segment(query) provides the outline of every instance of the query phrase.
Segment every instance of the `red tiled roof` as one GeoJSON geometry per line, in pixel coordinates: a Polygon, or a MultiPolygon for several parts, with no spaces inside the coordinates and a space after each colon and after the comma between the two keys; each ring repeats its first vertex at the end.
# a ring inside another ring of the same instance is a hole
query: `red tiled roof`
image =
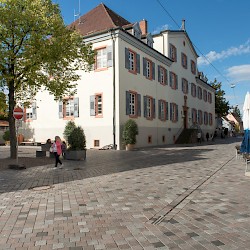
{"type": "Polygon", "coordinates": [[[117,27],[122,27],[122,26],[130,24],[127,20],[117,14],[102,3],[99,5],[91,10],[69,25],[70,28],[75,28],[82,36],[97,32],[106,30],[117,27]]]}

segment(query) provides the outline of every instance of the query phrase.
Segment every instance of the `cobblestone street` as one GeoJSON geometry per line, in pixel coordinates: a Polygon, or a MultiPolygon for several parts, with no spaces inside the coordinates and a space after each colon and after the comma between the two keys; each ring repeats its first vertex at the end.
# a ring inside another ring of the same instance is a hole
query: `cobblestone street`
{"type": "MultiPolygon", "coordinates": [[[[1,234],[0,243],[0,249],[136,249],[226,249],[250,249],[250,197],[248,193],[250,186],[249,177],[245,176],[245,164],[243,160],[235,158],[235,146],[241,140],[233,137],[225,140],[218,139],[215,143],[189,146],[171,146],[156,148],[139,149],[135,151],[87,150],[87,161],[63,161],[63,169],[55,169],[53,164],[29,168],[22,170],[5,169],[0,171],[0,230],[1,234]]],[[[21,155],[35,155],[35,149],[31,147],[27,149],[20,147],[21,155]]],[[[9,148],[0,147],[0,158],[7,157],[9,148]]]]}

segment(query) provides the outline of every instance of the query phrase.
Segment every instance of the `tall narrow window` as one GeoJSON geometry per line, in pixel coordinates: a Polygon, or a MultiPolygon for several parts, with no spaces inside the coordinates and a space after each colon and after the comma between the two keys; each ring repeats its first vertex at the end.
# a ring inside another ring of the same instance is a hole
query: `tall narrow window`
{"type": "Polygon", "coordinates": [[[184,78],[182,78],[182,90],[184,94],[187,94],[188,92],[188,81],[184,78]]]}
{"type": "Polygon", "coordinates": [[[126,91],[126,115],[129,115],[131,117],[136,117],[141,115],[141,95],[136,92],[132,91],[126,91]]]}
{"type": "Polygon", "coordinates": [[[149,96],[144,96],[144,117],[146,117],[148,119],[153,119],[155,116],[155,99],[149,96]]]}
{"type": "Polygon", "coordinates": [[[167,85],[167,70],[163,67],[159,65],[158,66],[158,82],[159,82],[163,85],[167,85]]]}
{"type": "Polygon", "coordinates": [[[191,61],[191,72],[194,74],[196,74],[196,64],[192,59],[191,61]]]}
{"type": "Polygon", "coordinates": [[[199,125],[202,125],[203,123],[203,118],[202,111],[200,110],[198,110],[198,121],[199,125]]]}
{"type": "Polygon", "coordinates": [[[129,68],[131,71],[135,71],[135,63],[136,65],[135,60],[135,53],[131,51],[129,51],[129,68]]]}
{"type": "Polygon", "coordinates": [[[186,54],[182,53],[181,55],[182,63],[183,68],[187,69],[187,58],[186,54]]]}
{"type": "Polygon", "coordinates": [[[197,89],[198,93],[198,97],[201,101],[202,97],[202,88],[198,86],[197,89]]]}
{"type": "Polygon", "coordinates": [[[101,93],[97,93],[99,94],[96,94],[92,96],[90,96],[90,115],[92,116],[99,117],[103,117],[103,97],[101,93]]]}
{"type": "Polygon", "coordinates": [[[158,103],[159,119],[163,121],[166,121],[167,120],[168,112],[168,103],[164,100],[159,100],[158,103]]]}
{"type": "Polygon", "coordinates": [[[178,89],[178,80],[177,75],[173,72],[169,72],[169,79],[170,77],[169,83],[170,87],[175,90],[178,89]]]}
{"type": "Polygon", "coordinates": [[[208,113],[206,112],[204,112],[204,124],[207,125],[208,123],[208,113]]]}
{"type": "Polygon", "coordinates": [[[95,96],[96,102],[94,103],[96,103],[95,107],[96,111],[96,116],[102,116],[103,112],[103,105],[102,98],[102,94],[96,94],[95,96]]]}
{"type": "Polygon", "coordinates": [[[155,79],[155,63],[151,61],[151,60],[147,58],[143,58],[143,74],[146,78],[150,80],[155,79]]]}
{"type": "Polygon", "coordinates": [[[65,104],[65,117],[75,116],[74,115],[74,103],[73,99],[70,99],[66,101],[65,104]]]}
{"type": "Polygon", "coordinates": [[[208,92],[207,97],[209,103],[212,103],[212,96],[210,92],[208,92]]]}
{"type": "Polygon", "coordinates": [[[98,69],[107,68],[107,49],[105,48],[101,48],[103,49],[97,49],[96,52],[96,56],[95,69],[98,69]]]}
{"type": "Polygon", "coordinates": [[[173,122],[177,122],[178,120],[178,105],[175,103],[170,103],[170,120],[173,122]]]}
{"type": "Polygon", "coordinates": [[[169,44],[169,55],[170,59],[172,59],[175,63],[177,60],[177,51],[176,47],[172,44],[169,44]]]}
{"type": "Polygon", "coordinates": [[[196,85],[193,83],[191,83],[191,95],[194,97],[196,97],[196,85]]]}
{"type": "Polygon", "coordinates": [[[129,70],[129,72],[130,72],[135,74],[140,73],[140,55],[134,51],[128,48],[125,48],[125,68],[129,70]]]}
{"type": "Polygon", "coordinates": [[[213,121],[212,114],[210,113],[208,114],[209,124],[210,126],[213,125],[213,121]]]}
{"type": "Polygon", "coordinates": [[[197,123],[197,110],[196,109],[192,109],[192,123],[195,124],[197,123]]]}
{"type": "Polygon", "coordinates": [[[203,99],[206,103],[207,101],[207,91],[205,90],[203,90],[203,99]]]}

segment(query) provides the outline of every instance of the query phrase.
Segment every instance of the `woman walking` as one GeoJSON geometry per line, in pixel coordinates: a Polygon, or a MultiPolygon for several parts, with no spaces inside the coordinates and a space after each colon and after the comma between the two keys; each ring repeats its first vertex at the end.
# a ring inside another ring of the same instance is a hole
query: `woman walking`
{"type": "Polygon", "coordinates": [[[52,145],[53,151],[55,158],[55,167],[57,167],[58,163],[61,165],[62,165],[62,163],[60,159],[61,158],[59,158],[62,153],[62,145],[61,140],[59,136],[55,136],[55,141],[52,145]]]}

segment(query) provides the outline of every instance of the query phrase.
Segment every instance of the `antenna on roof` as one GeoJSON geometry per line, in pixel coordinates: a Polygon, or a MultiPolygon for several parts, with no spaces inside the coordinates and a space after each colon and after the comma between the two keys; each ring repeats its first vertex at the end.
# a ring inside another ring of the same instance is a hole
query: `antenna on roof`
{"type": "Polygon", "coordinates": [[[75,21],[77,17],[79,20],[79,25],[81,23],[80,16],[80,0],[79,1],[79,9],[77,13],[76,12],[74,8],[74,21],[75,21]]]}

